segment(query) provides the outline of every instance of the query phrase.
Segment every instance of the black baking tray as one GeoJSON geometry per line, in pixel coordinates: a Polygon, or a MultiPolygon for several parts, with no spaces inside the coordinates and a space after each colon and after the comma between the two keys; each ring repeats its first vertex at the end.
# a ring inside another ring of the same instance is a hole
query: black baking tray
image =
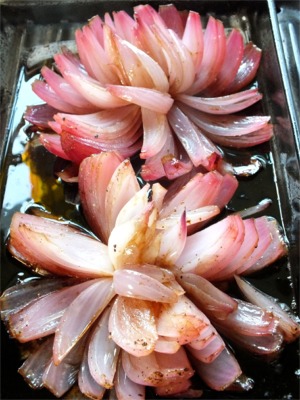
{"type": "MultiPolygon", "coordinates": [[[[263,50],[262,62],[257,78],[258,84],[264,95],[259,111],[271,116],[275,134],[270,143],[259,146],[250,151],[232,152],[228,155],[233,161],[249,157],[254,154],[264,160],[266,166],[254,177],[240,180],[239,189],[230,204],[230,210],[238,210],[254,205],[265,197],[270,198],[274,201],[266,212],[279,220],[289,243],[289,256],[251,279],[255,285],[288,305],[295,313],[299,313],[299,224],[300,218],[299,187],[299,81],[297,77],[297,55],[288,42],[291,38],[286,27],[293,23],[296,35],[299,31],[299,1],[203,1],[173,1],[179,9],[193,9],[205,17],[211,14],[221,19],[227,27],[238,26],[244,33],[246,38],[251,40],[263,50]]],[[[22,157],[26,144],[30,139],[29,131],[22,119],[26,106],[31,104],[30,80],[38,71],[40,65],[38,60],[32,58],[36,51],[52,42],[74,40],[74,31],[94,15],[123,9],[131,13],[133,7],[144,1],[44,0],[1,0],[1,7],[1,133],[1,291],[29,275],[28,271],[9,256],[5,246],[11,218],[15,211],[24,210],[34,202],[32,179],[22,157]]],[[[285,348],[278,361],[267,363],[238,352],[238,358],[245,373],[254,379],[255,385],[253,391],[242,393],[204,391],[203,398],[232,399],[299,399],[299,348],[297,342],[285,348]]],[[[47,391],[32,391],[16,371],[21,364],[20,350],[16,342],[10,339],[1,324],[1,399],[48,399],[55,398],[47,391]]],[[[39,179],[50,188],[55,179],[53,175],[55,159],[42,148],[33,146],[31,150],[34,166],[41,170],[39,179]]],[[[79,218],[78,209],[70,205],[59,210],[60,200],[49,194],[39,201],[50,211],[70,219],[79,218]]],[[[155,7],[166,2],[146,1],[155,7]]]]}

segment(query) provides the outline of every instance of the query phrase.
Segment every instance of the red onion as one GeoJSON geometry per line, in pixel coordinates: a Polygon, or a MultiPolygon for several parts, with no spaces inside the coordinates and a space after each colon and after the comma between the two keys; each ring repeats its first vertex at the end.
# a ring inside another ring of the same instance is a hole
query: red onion
{"type": "MultiPolygon", "coordinates": [[[[78,164],[86,157],[101,151],[120,151],[131,146],[131,151],[126,153],[125,158],[139,151],[141,159],[145,160],[143,172],[144,179],[154,180],[163,176],[173,179],[190,171],[192,167],[189,158],[195,166],[201,166],[209,170],[215,168],[217,159],[222,156],[210,140],[224,146],[249,147],[269,140],[272,135],[272,127],[268,123],[260,130],[254,122],[240,137],[241,130],[236,126],[228,137],[228,130],[215,131],[219,121],[216,115],[209,119],[209,124],[205,123],[208,114],[229,114],[243,109],[260,100],[261,96],[255,88],[237,93],[254,79],[260,60],[260,51],[251,43],[245,44],[239,31],[232,29],[227,38],[222,22],[210,16],[203,34],[200,15],[195,12],[181,13],[173,6],[164,6],[157,12],[149,5],[135,6],[133,18],[123,11],[115,12],[112,17],[106,13],[102,21],[98,15],[75,33],[78,57],[65,49],[53,57],[59,74],[45,67],[41,71],[45,81],[36,81],[33,85],[34,91],[47,103],[58,110],[79,116],[102,110],[110,110],[116,117],[126,105],[133,104],[138,106],[139,119],[134,126],[134,131],[127,129],[121,144],[116,133],[111,133],[110,143],[100,145],[95,138],[89,138],[88,149],[85,134],[81,129],[76,129],[55,116],[59,126],[49,125],[62,136],[62,147],[69,159],[78,164]],[[191,122],[202,121],[206,124],[205,128],[199,125],[195,128],[191,122]],[[139,142],[133,132],[143,135],[143,143],[139,142]],[[169,135],[178,136],[181,143],[170,140],[169,135]],[[176,100],[180,101],[175,108],[171,108],[176,100]],[[77,154],[71,155],[73,146],[77,154]]],[[[56,152],[54,147],[48,146],[49,150],[60,156],[65,154],[56,152]]],[[[231,122],[239,121],[239,116],[232,115],[231,122]]]]}

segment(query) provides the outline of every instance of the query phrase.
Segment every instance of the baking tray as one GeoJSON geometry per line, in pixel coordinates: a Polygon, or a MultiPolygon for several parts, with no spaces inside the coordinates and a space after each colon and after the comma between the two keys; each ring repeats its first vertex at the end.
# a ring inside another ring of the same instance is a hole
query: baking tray
{"type": "MultiPolygon", "coordinates": [[[[292,13],[296,31],[299,27],[299,2],[247,1],[174,1],[178,9],[193,9],[204,17],[211,14],[221,19],[227,27],[237,26],[264,51],[257,79],[259,86],[264,95],[263,101],[258,106],[260,111],[271,116],[275,135],[271,142],[257,147],[253,151],[233,152],[229,155],[234,160],[249,157],[254,154],[264,160],[266,167],[254,177],[240,180],[239,189],[228,207],[237,210],[250,206],[267,197],[274,201],[266,213],[277,218],[282,225],[290,247],[289,256],[251,279],[256,286],[277,298],[298,313],[299,277],[299,192],[299,121],[297,113],[297,90],[299,83],[294,76],[289,45],[283,46],[283,41],[288,39],[284,24],[291,22],[286,12],[292,13]]],[[[32,58],[36,49],[57,41],[68,41],[74,39],[74,31],[94,15],[121,9],[131,12],[132,7],[144,1],[63,0],[59,1],[25,0],[1,0],[1,134],[1,291],[29,275],[28,271],[7,254],[5,244],[12,215],[16,211],[25,209],[37,201],[52,212],[76,221],[80,217],[77,208],[70,204],[60,209],[62,191],[53,197],[50,190],[41,197],[33,190],[33,180],[51,188],[55,181],[53,174],[55,159],[42,148],[33,145],[28,149],[31,153],[31,176],[23,155],[26,143],[30,142],[30,129],[23,123],[22,116],[27,105],[32,104],[38,100],[31,96],[30,83],[40,66],[36,58],[32,58]],[[38,176],[34,175],[35,168],[42,171],[38,176]]],[[[256,381],[253,391],[242,393],[204,391],[203,398],[234,399],[299,399],[299,352],[298,343],[286,347],[277,362],[266,363],[239,352],[238,358],[245,373],[256,381]]],[[[32,391],[24,382],[17,370],[21,363],[19,346],[10,339],[1,324],[1,399],[48,399],[55,398],[47,391],[32,391]]],[[[154,6],[168,2],[146,1],[154,6]]]]}

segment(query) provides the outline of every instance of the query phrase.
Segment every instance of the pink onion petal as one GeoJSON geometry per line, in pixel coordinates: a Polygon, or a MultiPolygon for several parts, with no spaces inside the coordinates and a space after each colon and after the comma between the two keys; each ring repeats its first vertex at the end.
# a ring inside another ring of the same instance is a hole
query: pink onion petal
{"type": "Polygon", "coordinates": [[[55,364],[59,364],[66,356],[89,328],[94,321],[101,313],[114,296],[115,294],[112,285],[112,280],[108,278],[97,279],[95,283],[80,293],[77,297],[66,310],[61,319],[55,335],[53,350],[53,359],[55,364]],[[77,318],[73,317],[76,312],[77,318]]]}
{"type": "Polygon", "coordinates": [[[40,80],[33,81],[32,88],[33,92],[50,106],[54,108],[63,112],[70,113],[79,113],[83,112],[83,110],[70,104],[62,99],[51,87],[50,85],[40,80]]]}
{"type": "Polygon", "coordinates": [[[244,49],[244,44],[243,37],[240,31],[233,29],[232,30],[227,38],[226,45],[226,53],[224,61],[222,67],[217,76],[215,81],[206,89],[206,94],[208,94],[212,97],[217,94],[222,93],[229,85],[234,79],[238,71],[240,64],[242,60],[244,49]]]}
{"type": "Polygon", "coordinates": [[[52,107],[47,104],[38,104],[40,105],[35,105],[26,107],[26,110],[23,116],[24,119],[32,124],[37,126],[40,128],[48,128],[48,121],[53,119],[54,114],[58,112],[58,110],[52,107]]]}
{"type": "Polygon", "coordinates": [[[256,131],[246,134],[234,136],[225,136],[215,135],[206,131],[206,135],[214,142],[220,145],[229,147],[242,148],[247,148],[255,146],[260,144],[266,142],[272,138],[273,134],[273,124],[267,124],[256,131]]]}
{"type": "MultiPolygon", "coordinates": [[[[183,63],[182,57],[184,57],[182,53],[183,51],[182,44],[178,42],[177,38],[174,32],[163,27],[156,25],[152,25],[151,28],[155,36],[156,42],[157,40],[157,45],[162,47],[163,55],[165,59],[167,66],[167,70],[166,74],[168,78],[170,86],[170,93],[175,93],[181,90],[186,86],[186,82],[189,82],[189,86],[193,79],[194,73],[192,61],[190,54],[188,53],[185,63],[183,63]],[[184,75],[183,65],[187,63],[190,65],[188,67],[191,74],[189,77],[184,75]]],[[[188,52],[186,48],[184,50],[188,52]]]]}
{"type": "Polygon", "coordinates": [[[88,363],[88,346],[86,346],[80,367],[78,375],[78,385],[81,393],[90,398],[97,400],[101,400],[105,393],[106,389],[98,384],[91,375],[88,363]]]}
{"type": "Polygon", "coordinates": [[[92,80],[92,78],[82,76],[78,74],[74,74],[70,72],[64,72],[65,79],[69,81],[74,87],[78,88],[78,91],[90,102],[94,105],[100,108],[111,108],[113,109],[128,105],[128,102],[121,99],[117,96],[112,95],[108,90],[100,85],[97,80],[92,80]]]}
{"type": "Polygon", "coordinates": [[[174,101],[168,93],[163,93],[156,90],[147,88],[126,86],[114,85],[106,85],[106,88],[111,95],[124,100],[130,103],[136,104],[142,107],[147,108],[155,112],[166,114],[171,108],[174,101]]]}
{"type": "MultiPolygon", "coordinates": [[[[103,25],[103,35],[104,47],[105,53],[108,58],[109,64],[114,67],[114,72],[117,74],[119,81],[122,85],[131,85],[131,77],[130,73],[126,71],[126,66],[130,69],[130,61],[132,66],[136,63],[136,59],[134,55],[129,51],[125,48],[119,46],[120,37],[116,34],[114,25],[109,14],[106,12],[105,19],[107,15],[111,22],[111,23],[103,25]],[[121,59],[126,59],[125,66],[121,59]],[[126,65],[128,63],[129,61],[129,65],[126,65]]],[[[145,72],[142,69],[141,73],[145,72]]]]}
{"type": "MultiPolygon", "coordinates": [[[[116,168],[106,188],[105,199],[104,208],[105,206],[105,215],[104,217],[105,225],[108,235],[112,231],[116,223],[117,218],[119,213],[126,204],[140,189],[134,170],[129,160],[126,159],[116,168]]],[[[102,185],[103,183],[99,181],[99,185],[102,185]]]]}
{"type": "Polygon", "coordinates": [[[179,349],[181,345],[178,342],[178,341],[173,338],[166,337],[162,336],[158,336],[158,338],[155,344],[155,349],[154,347],[155,352],[163,353],[172,354],[176,353],[179,349]]]}
{"type": "Polygon", "coordinates": [[[148,181],[149,180],[155,180],[160,178],[166,175],[165,169],[163,163],[163,159],[170,156],[175,157],[173,155],[177,153],[177,149],[171,129],[169,124],[164,124],[164,135],[166,135],[166,140],[163,146],[159,152],[153,156],[146,159],[144,164],[142,166],[141,170],[141,174],[144,180],[148,181]]]}
{"type": "Polygon", "coordinates": [[[74,346],[72,350],[68,355],[59,365],[55,365],[54,361],[52,360],[45,370],[43,376],[43,385],[51,392],[57,397],[60,397],[70,389],[73,385],[76,382],[80,365],[84,352],[84,348],[86,341],[84,337],[74,346]]]}
{"type": "Polygon", "coordinates": [[[201,350],[208,346],[211,341],[214,340],[215,336],[219,334],[218,333],[214,327],[215,326],[209,325],[207,327],[202,330],[197,338],[188,343],[188,346],[196,350],[201,350]]]}
{"type": "Polygon", "coordinates": [[[122,10],[121,11],[113,12],[114,23],[117,35],[133,44],[136,42],[135,30],[137,25],[135,20],[126,12],[122,10]]]}
{"type": "Polygon", "coordinates": [[[56,329],[66,308],[70,305],[81,291],[84,290],[94,283],[94,279],[89,281],[69,287],[57,290],[44,296],[30,304],[18,312],[10,316],[8,321],[9,325],[10,334],[21,342],[26,342],[49,335],[55,332],[56,329]]]}
{"type": "Polygon", "coordinates": [[[79,167],[79,166],[84,159],[89,157],[100,153],[105,150],[102,145],[98,142],[92,139],[88,139],[76,136],[65,131],[62,131],[60,134],[61,145],[63,150],[67,156],[69,160],[70,160],[79,167]]]}
{"type": "Polygon", "coordinates": [[[248,268],[245,273],[248,274],[253,273],[269,265],[281,257],[285,256],[288,252],[288,248],[280,229],[278,222],[272,217],[268,217],[268,225],[270,233],[272,240],[268,247],[258,261],[257,261],[248,268]]]}
{"type": "Polygon", "coordinates": [[[236,191],[238,187],[238,180],[232,175],[228,173],[222,175],[222,179],[221,184],[219,190],[215,196],[213,200],[210,200],[211,203],[216,205],[221,209],[223,209],[229,202],[232,198],[236,191]]]}
{"type": "Polygon", "coordinates": [[[225,179],[216,170],[205,174],[199,173],[191,177],[188,175],[183,176],[182,178],[175,181],[169,186],[168,191],[164,199],[163,205],[160,214],[160,220],[182,213],[185,209],[189,212],[206,206],[215,204],[215,199],[221,187],[222,180],[225,179]]]}
{"type": "Polygon", "coordinates": [[[213,338],[206,346],[201,349],[198,350],[188,344],[187,346],[189,350],[190,353],[198,360],[205,363],[210,363],[212,362],[221,354],[225,347],[225,344],[223,340],[220,335],[216,332],[213,338]]]}
{"type": "Polygon", "coordinates": [[[145,159],[152,157],[160,152],[167,140],[169,131],[168,121],[165,115],[161,113],[154,112],[148,109],[142,108],[143,136],[143,145],[140,152],[140,158],[145,159]]]}
{"type": "Polygon", "coordinates": [[[79,136],[74,135],[64,131],[60,134],[62,147],[64,151],[71,160],[78,165],[86,158],[104,152],[117,152],[122,158],[127,158],[132,156],[140,150],[141,146],[141,140],[139,139],[142,133],[139,129],[138,131],[134,132],[132,137],[128,137],[125,142],[123,139],[109,142],[100,142],[95,139],[90,139],[79,136]]]}
{"type": "Polygon", "coordinates": [[[107,307],[102,314],[96,324],[93,328],[93,332],[90,338],[88,346],[88,363],[90,372],[95,381],[100,385],[108,389],[112,387],[117,366],[117,362],[120,349],[110,336],[110,333],[108,328],[108,324],[111,308],[107,307]]]}
{"type": "Polygon", "coordinates": [[[186,152],[183,150],[175,152],[179,155],[169,154],[165,155],[162,159],[163,169],[164,167],[166,177],[170,180],[176,179],[177,178],[189,172],[193,169],[193,165],[186,152]]]}
{"type": "Polygon", "coordinates": [[[214,116],[183,106],[182,109],[185,114],[193,121],[195,125],[202,129],[206,132],[210,133],[216,136],[236,136],[249,134],[259,130],[263,128],[267,125],[270,120],[269,116],[246,116],[226,115],[228,116],[214,115],[214,116]]]}
{"type": "Polygon", "coordinates": [[[224,390],[234,382],[236,378],[240,376],[242,372],[240,366],[235,358],[229,350],[226,347],[219,356],[211,363],[204,363],[198,360],[193,361],[193,365],[203,381],[211,388],[215,390],[220,391],[224,390]]]}
{"type": "Polygon", "coordinates": [[[76,45],[80,61],[91,78],[97,79],[101,76],[98,72],[97,77],[97,78],[90,63],[90,59],[89,54],[90,52],[86,51],[89,46],[89,44],[86,39],[84,33],[79,29],[78,28],[75,32],[75,37],[76,45]]]}
{"type": "Polygon", "coordinates": [[[159,9],[158,11],[161,18],[162,18],[168,29],[172,29],[178,36],[180,38],[182,37],[184,29],[182,18],[181,19],[180,13],[177,9],[173,4],[168,4],[166,5],[159,5],[159,9]]]}
{"type": "Polygon", "coordinates": [[[62,128],[60,124],[53,120],[54,121],[50,120],[52,121],[48,121],[48,124],[49,126],[55,133],[60,134],[62,133],[62,128]]]}
{"type": "Polygon", "coordinates": [[[180,217],[180,213],[174,218],[176,222],[166,227],[161,220],[158,227],[156,224],[157,228],[161,227],[162,229],[158,234],[160,242],[159,255],[158,253],[157,263],[160,265],[172,266],[176,262],[185,246],[187,234],[187,221],[186,214],[184,211],[180,217]]]}
{"type": "Polygon", "coordinates": [[[200,66],[199,71],[193,84],[189,90],[187,94],[195,94],[200,92],[207,88],[215,79],[217,75],[221,69],[225,56],[226,50],[226,40],[224,28],[222,22],[217,20],[210,16],[205,30],[204,37],[204,48],[202,61],[200,66]]]}
{"type": "Polygon", "coordinates": [[[159,277],[156,271],[153,276],[151,269],[155,271],[159,267],[151,266],[147,268],[140,268],[141,266],[135,268],[119,270],[115,272],[113,281],[115,292],[121,296],[132,297],[139,299],[159,302],[168,303],[172,303],[178,301],[178,295],[185,293],[176,282],[174,276],[167,270],[160,268],[162,273],[159,277]]]}
{"type": "Polygon", "coordinates": [[[67,82],[71,84],[82,96],[92,104],[100,108],[116,108],[128,105],[128,103],[121,99],[110,94],[99,82],[83,73],[82,71],[71,62],[63,55],[55,55],[55,61],[58,66],[60,71],[67,82]]]}
{"type": "Polygon", "coordinates": [[[94,15],[89,21],[89,26],[93,32],[97,40],[103,48],[104,41],[103,43],[103,22],[99,15],[94,15]]]}
{"type": "Polygon", "coordinates": [[[140,385],[132,381],[126,374],[123,368],[121,358],[120,356],[119,358],[117,369],[115,377],[114,386],[117,397],[119,400],[138,399],[142,400],[145,399],[145,385],[140,385]]]}
{"type": "Polygon", "coordinates": [[[82,232],[68,225],[53,220],[42,218],[32,215],[15,213],[12,220],[10,233],[9,250],[14,257],[38,270],[42,269],[54,273],[61,275],[70,275],[80,277],[88,277],[111,276],[113,271],[111,263],[109,259],[106,245],[82,232]],[[43,252],[39,251],[43,245],[43,252]]]}
{"type": "Polygon", "coordinates": [[[172,289],[177,296],[181,296],[185,292],[182,288],[177,282],[174,275],[170,270],[163,268],[150,264],[140,264],[136,265],[126,265],[126,269],[129,269],[134,271],[138,271],[160,282],[170,289],[172,289]]]}
{"type": "Polygon", "coordinates": [[[290,314],[282,308],[274,298],[264,293],[257,289],[246,280],[235,275],[236,284],[237,283],[239,288],[242,292],[245,297],[254,304],[267,310],[271,312],[278,318],[279,324],[279,328],[282,332],[284,336],[285,341],[290,342],[294,341],[298,337],[300,336],[300,327],[299,323],[294,316],[290,314]]]}
{"type": "MultiPolygon", "coordinates": [[[[134,79],[131,86],[140,86],[147,87],[155,89],[164,93],[169,91],[169,83],[167,77],[165,73],[157,62],[151,58],[148,54],[132,44],[126,41],[119,40],[119,47],[131,52],[136,58],[137,64],[135,67],[137,69],[135,72],[134,68],[129,68],[128,72],[129,76],[129,79],[134,79]],[[140,69],[143,68],[143,74],[147,73],[146,78],[148,77],[148,79],[141,80],[138,76],[141,73],[140,69]],[[134,82],[139,78],[140,84],[134,82]],[[150,79],[149,86],[146,81],[150,79]],[[129,75],[134,75],[132,77],[129,75]]],[[[123,63],[127,60],[123,59],[123,63]]]]}
{"type": "Polygon", "coordinates": [[[208,170],[213,169],[216,161],[221,155],[219,151],[211,141],[207,139],[199,128],[197,128],[183,112],[179,107],[173,106],[168,114],[168,120],[176,135],[185,149],[195,167],[200,165],[204,166],[208,170]]]}
{"type": "Polygon", "coordinates": [[[38,348],[33,351],[24,362],[18,370],[24,379],[32,388],[37,389],[41,389],[43,386],[43,382],[42,378],[45,369],[51,360],[52,355],[53,335],[52,337],[47,338],[44,342],[40,344],[38,348]]]}
{"type": "Polygon", "coordinates": [[[93,114],[77,115],[58,113],[55,117],[55,121],[59,123],[63,129],[71,133],[88,138],[92,138],[98,141],[105,141],[114,140],[122,137],[125,135],[129,135],[131,130],[136,126],[136,130],[140,123],[140,119],[138,107],[134,106],[121,107],[117,114],[114,110],[103,110],[93,114]]]}
{"type": "Polygon", "coordinates": [[[151,29],[152,23],[152,17],[150,21],[147,21],[147,7],[148,9],[152,6],[147,5],[143,6],[139,5],[139,6],[134,7],[134,15],[137,22],[138,23],[135,32],[138,41],[143,50],[147,52],[161,67],[166,74],[168,73],[168,69],[166,59],[164,55],[162,47],[158,46],[157,37],[151,29]]]}
{"type": "Polygon", "coordinates": [[[187,236],[186,245],[181,255],[176,263],[183,273],[192,272],[203,276],[209,272],[209,271],[220,270],[226,266],[230,261],[233,255],[240,247],[242,243],[243,237],[240,233],[244,231],[244,226],[241,219],[231,215],[222,220],[199,232],[188,237],[187,236]]]}
{"type": "Polygon", "coordinates": [[[66,160],[70,160],[70,158],[67,153],[63,150],[61,143],[61,139],[60,135],[42,133],[44,134],[40,134],[39,139],[41,143],[48,151],[57,156],[66,160]]]}
{"type": "Polygon", "coordinates": [[[251,89],[229,95],[218,97],[200,97],[192,96],[185,94],[180,94],[176,95],[176,100],[179,101],[192,108],[206,113],[213,114],[219,114],[223,115],[235,113],[249,107],[259,101],[262,97],[257,88],[251,89]]]}
{"type": "Polygon", "coordinates": [[[107,226],[105,226],[105,212],[106,214],[105,203],[106,190],[114,172],[118,167],[122,161],[122,159],[117,153],[111,152],[103,152],[101,154],[87,158],[81,163],[79,171],[79,191],[84,214],[90,226],[96,235],[106,242],[107,242],[109,235],[109,231],[107,226]],[[99,182],[96,186],[95,182],[99,182]]]}
{"type": "Polygon", "coordinates": [[[153,264],[157,256],[159,249],[159,243],[154,243],[155,231],[155,223],[157,216],[157,212],[152,203],[149,203],[140,215],[122,224],[115,226],[110,235],[108,243],[108,249],[110,258],[116,270],[124,267],[128,264],[138,264],[145,261],[153,264]],[[152,246],[148,246],[150,242],[152,246]]]}
{"type": "Polygon", "coordinates": [[[248,42],[244,48],[243,58],[235,78],[233,82],[225,89],[225,93],[230,93],[237,92],[248,85],[253,80],[256,75],[260,62],[262,53],[260,49],[251,42],[248,42]]]}
{"type": "Polygon", "coordinates": [[[192,86],[195,76],[195,71],[193,59],[191,54],[186,47],[178,37],[175,32],[169,31],[173,44],[171,48],[175,51],[181,65],[182,72],[181,75],[181,81],[178,85],[178,76],[169,90],[173,93],[179,93],[184,92],[192,86]]]}
{"type": "Polygon", "coordinates": [[[97,80],[102,84],[109,82],[110,83],[119,83],[119,79],[112,66],[110,65],[109,60],[103,48],[98,41],[96,36],[91,27],[86,25],[82,29],[82,31],[78,30],[75,33],[76,40],[79,53],[80,57],[84,64],[89,70],[89,75],[97,80]]]}
{"type": "Polygon", "coordinates": [[[157,322],[157,331],[160,336],[164,336],[176,339],[181,344],[185,344],[197,338],[202,329],[203,329],[210,323],[207,317],[184,295],[182,295],[175,304],[163,304],[157,322]]]}
{"type": "MultiPolygon", "coordinates": [[[[149,26],[152,32],[153,36],[151,37],[155,42],[157,46],[162,48],[162,53],[159,54],[159,64],[162,66],[168,77],[172,92],[176,92],[181,86],[182,90],[188,80],[189,81],[193,78],[194,70],[192,75],[188,74],[184,75],[183,64],[189,64],[189,61],[192,61],[188,52],[184,60],[182,60],[182,53],[185,51],[180,47],[184,47],[173,30],[169,30],[160,16],[151,6],[147,5],[145,6],[135,8],[135,13],[138,18],[140,18],[139,23],[143,18],[143,22],[149,26]]],[[[154,56],[158,56],[156,52],[154,56]]],[[[191,67],[193,68],[193,64],[191,63],[191,67]]]]}
{"type": "MultiPolygon", "coordinates": [[[[218,206],[210,205],[191,210],[186,212],[186,225],[188,226],[202,222],[215,216],[219,214],[220,210],[218,206]]],[[[170,227],[174,225],[178,219],[178,214],[171,214],[170,216],[159,220],[157,224],[156,223],[157,228],[160,228],[165,229],[170,227]]]]}
{"type": "MultiPolygon", "coordinates": [[[[237,235],[235,239],[232,243],[231,251],[233,255],[240,251],[240,249],[245,239],[245,225],[242,219],[236,221],[237,229],[237,235]]],[[[232,254],[231,257],[225,257],[224,261],[215,262],[215,266],[207,271],[203,272],[201,275],[205,278],[209,280],[221,271],[228,266],[232,259],[232,254]]]]}
{"type": "Polygon", "coordinates": [[[262,335],[250,336],[241,334],[238,330],[234,330],[230,327],[222,327],[218,326],[218,323],[215,323],[219,331],[222,332],[222,335],[228,337],[231,341],[244,350],[248,351],[251,354],[255,354],[259,356],[268,357],[270,360],[277,357],[282,349],[283,341],[283,336],[279,330],[271,334],[267,335],[262,335]]]}
{"type": "Polygon", "coordinates": [[[155,319],[157,306],[154,302],[126,297],[118,296],[113,304],[109,319],[109,329],[112,339],[123,349],[127,352],[140,358],[145,356],[153,352],[157,338],[156,323],[155,319]]]}
{"type": "MultiPolygon", "coordinates": [[[[135,46],[131,46],[126,41],[121,39],[118,35],[112,35],[111,40],[112,40],[112,44],[115,48],[115,57],[118,58],[119,68],[124,76],[121,82],[125,85],[133,86],[138,87],[153,88],[153,82],[147,71],[147,68],[145,68],[143,59],[141,60],[138,58],[136,53],[135,46]]],[[[153,60],[149,61],[150,57],[145,53],[145,55],[147,58],[147,62],[153,64],[153,60]]],[[[116,59],[113,61],[116,62],[116,59]]],[[[167,79],[166,82],[168,84],[167,79]]],[[[139,52],[143,53],[142,51],[139,52]]]]}
{"type": "Polygon", "coordinates": [[[182,347],[174,354],[166,354],[154,352],[144,357],[137,357],[125,352],[122,352],[122,365],[127,376],[133,381],[141,385],[158,387],[165,386],[174,382],[183,381],[190,378],[194,372],[183,347],[182,347]]]}
{"type": "Polygon", "coordinates": [[[118,214],[116,220],[115,225],[118,225],[124,223],[141,214],[146,207],[148,203],[148,198],[149,194],[150,186],[149,184],[145,184],[142,188],[133,195],[121,209],[118,214]]]}
{"type": "Polygon", "coordinates": [[[62,180],[62,181],[70,183],[78,183],[78,173],[79,169],[77,164],[73,163],[69,163],[65,168],[55,174],[62,180]]]}
{"type": "Polygon", "coordinates": [[[6,320],[8,316],[17,312],[27,306],[27,305],[40,298],[64,287],[67,287],[77,282],[74,278],[67,279],[56,277],[55,277],[41,279],[35,278],[28,281],[22,282],[12,286],[4,291],[1,296],[0,300],[1,318],[6,320]]]}
{"type": "Polygon", "coordinates": [[[251,303],[245,302],[241,300],[237,300],[238,305],[237,309],[228,315],[226,319],[216,321],[216,320],[209,310],[209,317],[218,324],[219,329],[225,330],[230,337],[230,332],[235,332],[242,336],[270,336],[275,333],[276,333],[278,322],[272,313],[266,311],[262,308],[251,303]]]}
{"type": "MultiPolygon", "coordinates": [[[[156,387],[155,389],[155,393],[157,396],[161,396],[164,398],[163,396],[170,397],[176,397],[180,396],[180,398],[188,399],[187,398],[189,397],[186,397],[187,392],[191,386],[191,382],[189,378],[185,380],[179,380],[179,382],[172,382],[165,386],[156,387]]],[[[195,398],[199,396],[194,396],[195,398]]],[[[199,394],[199,392],[196,393],[199,394]]]]}
{"type": "Polygon", "coordinates": [[[251,219],[244,220],[245,232],[244,240],[240,248],[226,267],[220,271],[213,275],[211,275],[210,280],[226,280],[232,278],[236,270],[242,266],[251,255],[254,250],[257,246],[259,238],[257,232],[255,225],[255,221],[252,217],[251,219]]]}
{"type": "Polygon", "coordinates": [[[203,33],[200,15],[197,12],[189,11],[188,17],[185,26],[182,38],[182,42],[187,48],[190,52],[192,57],[196,73],[198,73],[202,60],[204,47],[203,38],[203,33]]]}
{"type": "Polygon", "coordinates": [[[213,313],[214,318],[222,320],[227,318],[230,313],[237,309],[238,305],[237,301],[216,287],[214,285],[204,278],[194,274],[188,273],[177,276],[179,282],[183,287],[186,291],[189,296],[198,307],[202,310],[209,311],[210,314],[213,313]]]}
{"type": "Polygon", "coordinates": [[[255,225],[257,232],[259,241],[257,245],[251,254],[245,262],[236,270],[236,274],[239,275],[244,273],[254,264],[261,259],[273,240],[272,234],[271,234],[270,230],[267,216],[263,216],[255,219],[255,225]]]}
{"type": "Polygon", "coordinates": [[[151,188],[152,190],[152,200],[154,203],[156,208],[159,210],[162,208],[163,201],[165,196],[167,192],[167,188],[166,190],[160,183],[154,183],[151,188]]]}
{"type": "Polygon", "coordinates": [[[86,113],[95,111],[96,107],[90,103],[72,87],[69,83],[65,81],[65,79],[55,72],[46,66],[42,66],[41,73],[47,83],[61,99],[73,106],[76,107],[82,108],[82,112],[86,113]]]}

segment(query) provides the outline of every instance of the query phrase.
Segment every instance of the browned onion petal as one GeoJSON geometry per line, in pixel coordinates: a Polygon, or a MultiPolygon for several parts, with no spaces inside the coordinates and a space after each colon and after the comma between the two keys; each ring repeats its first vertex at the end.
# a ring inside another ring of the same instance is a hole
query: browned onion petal
{"type": "Polygon", "coordinates": [[[162,304],[156,324],[157,328],[157,333],[162,336],[175,340],[180,344],[186,344],[198,338],[200,333],[210,324],[210,322],[204,313],[199,309],[184,295],[179,297],[177,302],[173,304],[162,304]]]}
{"type": "Polygon", "coordinates": [[[186,380],[193,376],[194,372],[183,347],[182,347],[174,354],[166,354],[154,352],[146,356],[141,357],[137,357],[123,351],[122,354],[122,365],[127,376],[133,381],[141,385],[158,387],[165,386],[174,382],[178,383],[186,380]]]}
{"type": "Polygon", "coordinates": [[[153,302],[126,297],[122,296],[118,296],[113,304],[109,319],[109,330],[114,341],[127,352],[140,358],[152,353],[155,347],[155,343],[158,337],[155,318],[158,305],[153,302]]]}

